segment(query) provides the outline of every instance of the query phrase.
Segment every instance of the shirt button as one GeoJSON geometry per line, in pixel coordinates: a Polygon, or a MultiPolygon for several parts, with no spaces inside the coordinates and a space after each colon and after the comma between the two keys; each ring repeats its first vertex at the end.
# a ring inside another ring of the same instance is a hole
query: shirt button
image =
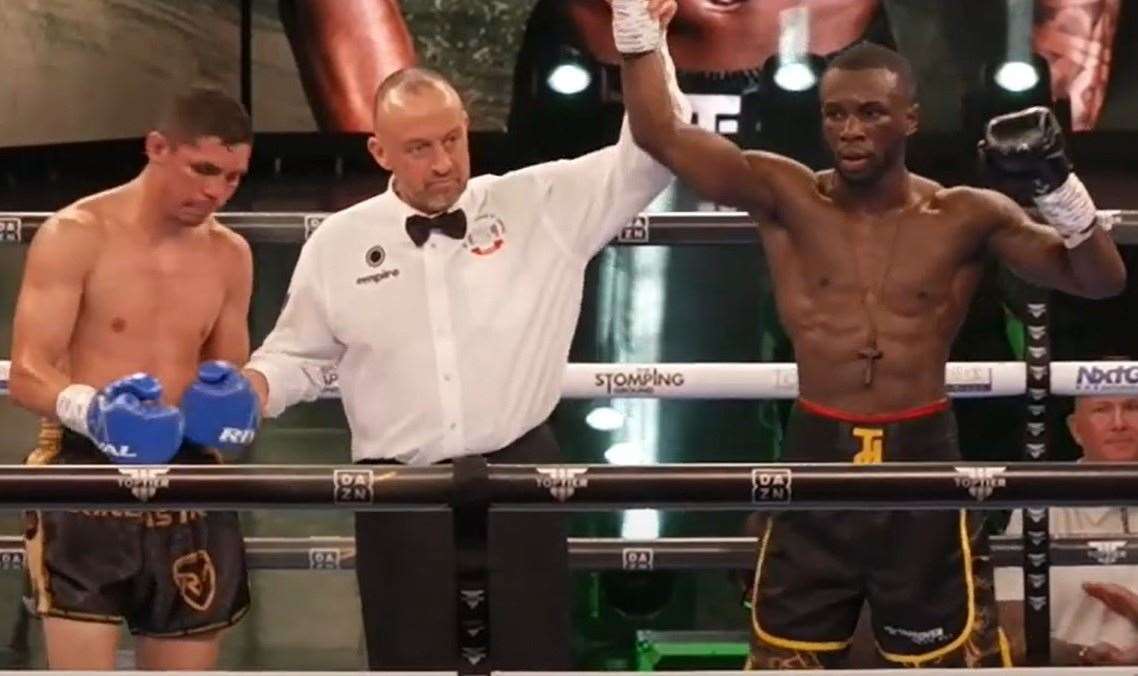
{"type": "Polygon", "coordinates": [[[449,374],[445,374],[442,379],[446,382],[450,382],[451,381],[451,377],[449,374]]]}
{"type": "Polygon", "coordinates": [[[457,427],[457,424],[455,423],[451,423],[449,426],[450,430],[454,431],[457,427]]]}
{"type": "Polygon", "coordinates": [[[437,249],[437,244],[433,243],[431,243],[430,246],[431,249],[437,249]]]}

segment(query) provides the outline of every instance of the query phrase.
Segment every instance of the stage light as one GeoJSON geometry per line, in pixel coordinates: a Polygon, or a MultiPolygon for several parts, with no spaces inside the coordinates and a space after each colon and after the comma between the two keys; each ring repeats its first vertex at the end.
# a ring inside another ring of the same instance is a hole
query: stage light
{"type": "Polygon", "coordinates": [[[595,429],[601,431],[613,431],[619,429],[624,425],[626,417],[622,412],[612,407],[606,406],[595,408],[588,413],[585,418],[586,424],[595,429]]]}
{"type": "Polygon", "coordinates": [[[964,137],[970,139],[968,145],[980,138],[988,121],[997,116],[1035,106],[1047,106],[1052,108],[1064,129],[1070,128],[1070,102],[1065,100],[1053,101],[1051,93],[1050,70],[1047,61],[1035,53],[1021,60],[1005,60],[984,64],[976,84],[966,90],[962,108],[964,137]]]}
{"type": "Polygon", "coordinates": [[[642,445],[636,442],[623,441],[613,444],[609,449],[605,451],[604,456],[607,462],[618,465],[645,465],[650,464],[655,461],[651,453],[644,449],[642,445]]]}
{"type": "Polygon", "coordinates": [[[553,92],[565,96],[571,96],[579,94],[587,89],[592,82],[592,77],[587,69],[579,63],[573,62],[567,62],[556,65],[550,72],[546,80],[546,84],[553,92]]]}
{"type": "Polygon", "coordinates": [[[782,89],[793,92],[799,92],[806,91],[814,87],[817,81],[817,76],[807,63],[800,61],[795,61],[787,63],[780,63],[775,73],[774,78],[775,83],[782,89]]]}
{"type": "Polygon", "coordinates": [[[1030,90],[1038,85],[1040,78],[1037,69],[1031,64],[1024,61],[1008,61],[1001,65],[997,70],[994,76],[995,83],[1007,91],[1018,93],[1030,90]]]}

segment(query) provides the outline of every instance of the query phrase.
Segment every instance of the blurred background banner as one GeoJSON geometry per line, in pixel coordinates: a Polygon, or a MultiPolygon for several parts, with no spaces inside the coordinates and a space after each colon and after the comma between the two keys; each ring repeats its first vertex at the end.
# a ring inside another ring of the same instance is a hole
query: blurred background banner
{"type": "MultiPolygon", "coordinates": [[[[506,132],[512,119],[526,116],[539,98],[557,96],[604,101],[618,98],[619,84],[605,0],[195,0],[46,0],[0,4],[1,54],[5,68],[0,147],[137,137],[146,131],[157,105],[188,82],[207,82],[247,98],[259,132],[368,131],[371,93],[382,76],[415,62],[433,67],[453,78],[468,101],[474,130],[506,132]]],[[[1120,0],[968,0],[771,0],[710,3],[703,0],[681,0],[671,47],[688,93],[720,97],[721,110],[739,109],[741,95],[763,89],[763,69],[793,37],[807,54],[825,57],[863,38],[895,47],[913,61],[919,78],[924,130],[957,130],[966,116],[961,101],[988,75],[1010,88],[1034,86],[1032,77],[1049,79],[1052,98],[1068,101],[1075,130],[1138,130],[1138,78],[1124,76],[1138,66],[1138,7],[1120,0]],[[794,6],[806,7],[808,20],[790,37],[779,13],[794,6]],[[1043,66],[1034,76],[1022,67],[1000,70],[1006,63],[1043,66]]]]}

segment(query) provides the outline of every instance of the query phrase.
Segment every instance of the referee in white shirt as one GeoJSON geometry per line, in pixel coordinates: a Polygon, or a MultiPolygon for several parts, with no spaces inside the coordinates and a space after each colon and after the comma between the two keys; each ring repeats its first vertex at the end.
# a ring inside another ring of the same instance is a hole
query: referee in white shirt
{"type": "MultiPolygon", "coordinates": [[[[375,135],[367,144],[376,161],[393,175],[389,191],[329,216],[303,246],[278,323],[246,367],[270,417],[320,394],[328,368],[335,366],[355,463],[396,462],[423,466],[479,453],[495,463],[558,463],[563,457],[545,421],[558,403],[571,340],[579,315],[586,263],[668,185],[672,175],[634,144],[626,123],[617,144],[574,160],[541,164],[500,176],[470,177],[466,112],[456,91],[437,72],[416,68],[393,74],[376,94],[375,135]]],[[[456,661],[455,566],[451,514],[439,512],[359,512],[356,517],[357,569],[371,669],[454,669],[456,661]]],[[[565,526],[559,514],[496,513],[490,517],[489,576],[491,663],[495,669],[569,669],[570,594],[565,526]]],[[[673,79],[673,108],[686,120],[691,114],[673,79]]],[[[675,11],[674,1],[660,3],[665,22],[675,11]]]]}

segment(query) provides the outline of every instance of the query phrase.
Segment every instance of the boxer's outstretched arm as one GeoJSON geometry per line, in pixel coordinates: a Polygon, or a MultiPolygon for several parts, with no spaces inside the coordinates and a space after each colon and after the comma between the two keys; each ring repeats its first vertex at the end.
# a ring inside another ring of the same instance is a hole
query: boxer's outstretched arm
{"type": "Polygon", "coordinates": [[[220,359],[238,366],[245,364],[249,357],[250,345],[248,318],[252,287],[252,254],[248,244],[241,236],[218,225],[224,243],[220,246],[226,261],[220,270],[226,277],[226,295],[218,317],[202,349],[202,360],[220,359]]]}
{"type": "Polygon", "coordinates": [[[774,215],[777,211],[776,175],[780,173],[809,173],[808,169],[789,159],[768,153],[746,152],[724,137],[677,119],[668,103],[664,60],[658,52],[624,56],[622,68],[622,83],[624,100],[634,138],[639,146],[674,172],[677,177],[706,199],[761,214],[774,215]]]}
{"type": "Polygon", "coordinates": [[[1102,298],[1117,295],[1125,288],[1127,272],[1116,245],[1108,232],[1096,226],[1093,234],[1079,245],[1069,249],[1054,228],[1035,222],[1010,198],[992,191],[984,191],[997,224],[989,239],[989,247],[1010,270],[1029,282],[1086,298],[1102,298]]]}
{"type": "Polygon", "coordinates": [[[14,317],[12,359],[10,378],[10,395],[17,404],[41,416],[52,418],[56,417],[56,401],[61,391],[72,382],[64,369],[68,349],[78,315],[86,277],[98,248],[97,236],[91,225],[79,220],[55,217],[49,220],[40,228],[29,248],[14,317]]]}
{"type": "Polygon", "coordinates": [[[300,72],[301,80],[320,129],[331,132],[370,132],[372,128],[372,99],[377,86],[391,73],[417,63],[414,46],[397,0],[279,0],[281,17],[300,72]]]}

